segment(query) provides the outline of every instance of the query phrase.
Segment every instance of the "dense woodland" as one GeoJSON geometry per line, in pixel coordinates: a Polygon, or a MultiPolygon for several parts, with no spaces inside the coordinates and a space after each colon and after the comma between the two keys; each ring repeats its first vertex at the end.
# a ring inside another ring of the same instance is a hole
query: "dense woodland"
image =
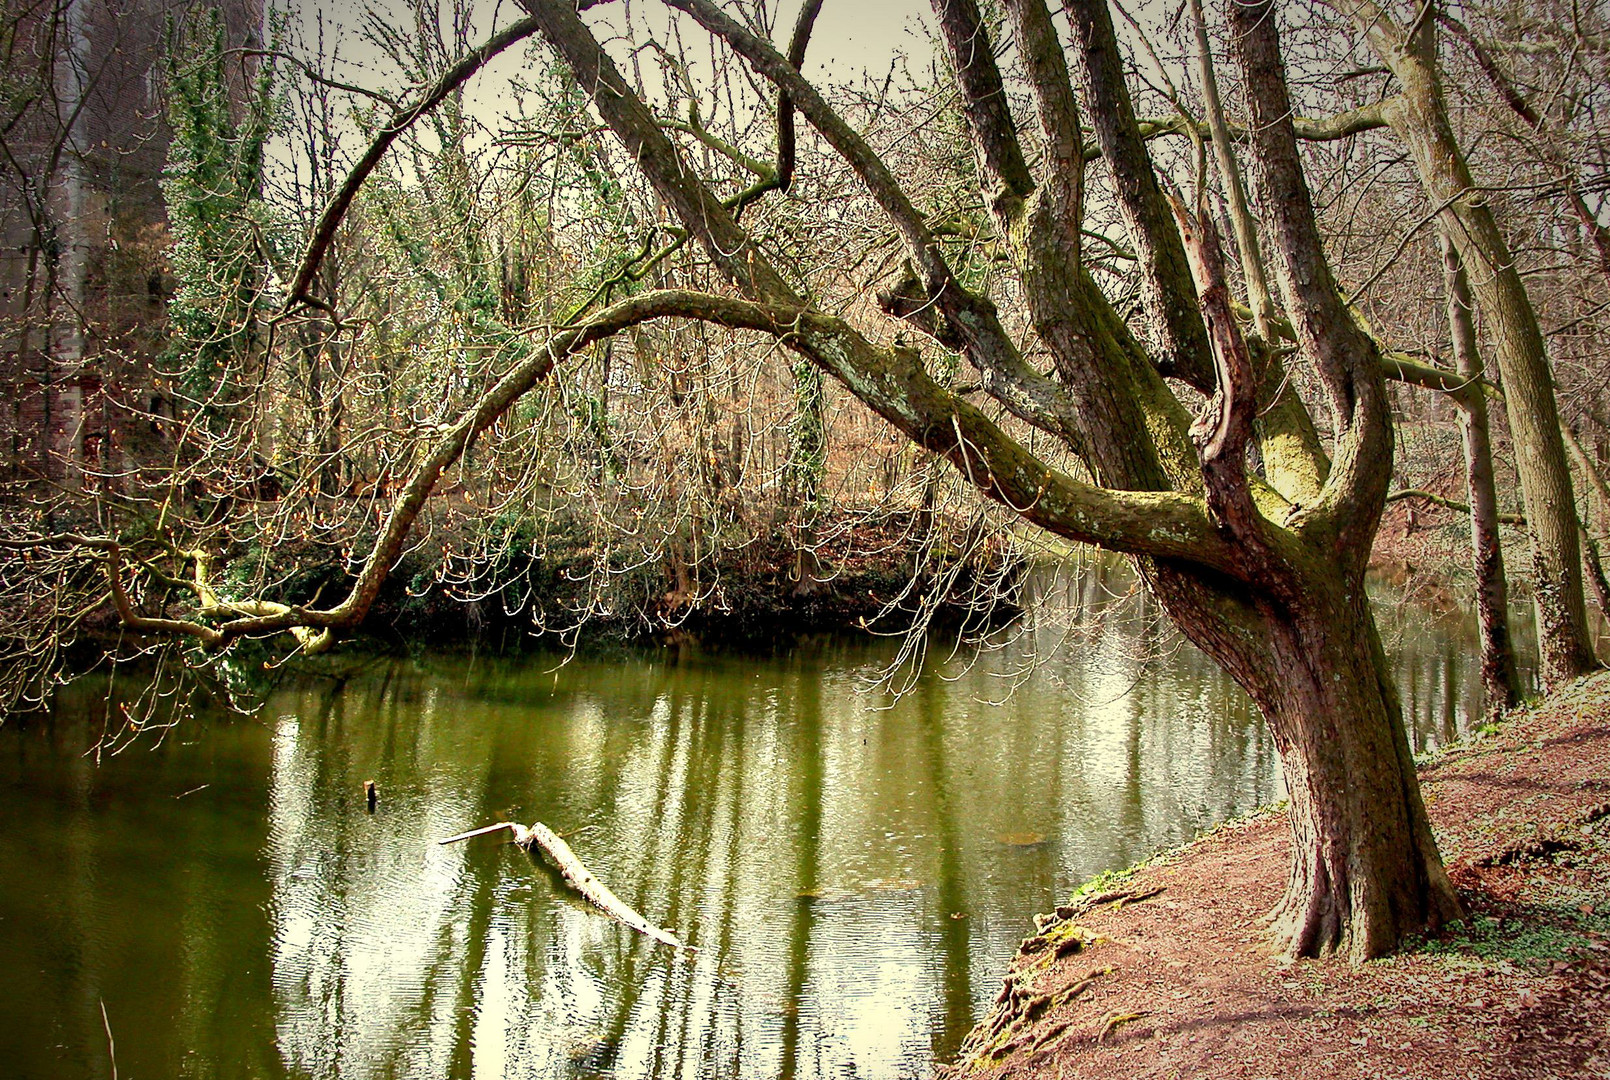
{"type": "Polygon", "coordinates": [[[1507,631],[1511,596],[1535,604],[1546,686],[1596,668],[1587,597],[1610,603],[1598,552],[1610,516],[1610,406],[1602,357],[1610,282],[1610,15],[1599,3],[1150,3],[939,0],[881,67],[850,76],[819,61],[836,43],[812,38],[820,0],[781,12],[763,0],[524,0],[522,8],[424,0],[336,28],[309,11],[271,12],[261,37],[241,43],[204,7],[169,15],[159,64],[164,221],[109,210],[87,289],[69,290],[54,236],[75,143],[54,66],[60,28],[48,11],[6,20],[4,183],[25,258],[7,284],[8,386],[96,378],[96,404],[67,425],[12,416],[0,528],[5,709],[38,705],[91,645],[123,659],[150,652],[175,672],[324,651],[358,630],[383,596],[404,605],[435,597],[572,642],[605,625],[652,633],[746,608],[763,578],[782,617],[868,572],[887,586],[858,617],[920,636],[946,608],[977,630],[1011,604],[1020,561],[1054,542],[1121,551],[1180,630],[1247,690],[1273,730],[1291,788],[1296,856],[1276,932],[1294,955],[1345,947],[1367,959],[1460,913],[1430,830],[1363,583],[1376,545],[1476,597],[1489,710],[1513,705],[1520,691],[1507,631]],[[67,362],[47,343],[90,341],[67,362]]]}

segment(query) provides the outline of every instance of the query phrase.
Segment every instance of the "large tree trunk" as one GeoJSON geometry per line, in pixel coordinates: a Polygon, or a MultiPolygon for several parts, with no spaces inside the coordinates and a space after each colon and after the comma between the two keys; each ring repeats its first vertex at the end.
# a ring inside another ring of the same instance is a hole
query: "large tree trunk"
{"type": "Polygon", "coordinates": [[[1426,815],[1400,705],[1362,585],[1348,573],[1311,564],[1302,570],[1306,600],[1299,611],[1259,602],[1246,615],[1247,635],[1224,634],[1224,606],[1206,618],[1197,590],[1165,573],[1149,575],[1155,590],[1185,634],[1229,672],[1257,704],[1274,736],[1288,793],[1293,852],[1285,896],[1270,916],[1277,943],[1293,956],[1311,956],[1345,948],[1355,963],[1389,953],[1408,935],[1427,931],[1461,915],[1458,897],[1446,873],[1426,815]]]}
{"type": "Polygon", "coordinates": [[[1575,505],[1548,359],[1537,318],[1517,266],[1490,207],[1475,186],[1465,158],[1452,130],[1437,74],[1433,20],[1424,20],[1416,34],[1408,35],[1370,3],[1355,10],[1376,51],[1404,89],[1383,114],[1410,152],[1428,196],[1438,208],[1470,277],[1478,305],[1496,349],[1531,538],[1542,673],[1545,685],[1552,688],[1598,667],[1587,626],[1575,505]]]}
{"type": "Polygon", "coordinates": [[[1458,899],[1442,865],[1423,804],[1400,708],[1361,589],[1352,598],[1338,597],[1336,610],[1318,609],[1278,627],[1272,635],[1279,680],[1258,692],[1281,754],[1290,803],[1294,856],[1286,895],[1274,914],[1276,932],[1294,955],[1311,955],[1347,943],[1355,961],[1390,953],[1406,937],[1460,916],[1458,899]]]}

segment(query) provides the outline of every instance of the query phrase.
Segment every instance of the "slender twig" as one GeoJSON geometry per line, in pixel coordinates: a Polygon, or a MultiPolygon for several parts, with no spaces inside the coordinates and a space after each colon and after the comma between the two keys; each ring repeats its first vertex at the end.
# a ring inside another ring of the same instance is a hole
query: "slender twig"
{"type": "Polygon", "coordinates": [[[111,1069],[111,1080],[117,1080],[118,1074],[115,1052],[115,1043],[103,998],[99,1000],[99,1005],[108,1042],[108,1050],[111,1069]]]}

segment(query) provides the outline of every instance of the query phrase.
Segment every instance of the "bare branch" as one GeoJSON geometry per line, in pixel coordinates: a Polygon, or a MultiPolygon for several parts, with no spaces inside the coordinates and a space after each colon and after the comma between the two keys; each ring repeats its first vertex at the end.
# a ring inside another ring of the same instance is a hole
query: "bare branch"
{"type": "Polygon", "coordinates": [[[1123,66],[1107,0],[1063,0],[1074,36],[1074,67],[1080,81],[1097,144],[1107,160],[1123,217],[1134,243],[1142,273],[1147,304],[1159,340],[1158,367],[1166,374],[1181,378],[1204,393],[1212,393],[1214,382],[1212,353],[1197,305],[1189,264],[1144,143],[1123,74],[1123,66]]]}
{"type": "Polygon", "coordinates": [[[526,18],[496,34],[441,74],[435,82],[424,88],[412,99],[397,106],[321,213],[289,290],[287,307],[309,300],[308,292],[321,263],[357,193],[394,141],[418,119],[433,109],[488,62],[509,47],[530,36],[538,30],[537,20],[526,18]]]}
{"type": "MultiPolygon", "coordinates": [[[[791,185],[796,162],[796,138],[793,103],[786,90],[779,90],[777,110],[777,166],[776,171],[779,187],[786,192],[791,185]]],[[[802,67],[811,34],[823,0],[805,0],[797,17],[790,41],[787,58],[797,71],[802,67]]]]}
{"type": "MultiPolygon", "coordinates": [[[[1326,117],[1313,118],[1299,116],[1292,119],[1295,137],[1304,142],[1326,142],[1337,141],[1387,127],[1386,111],[1399,99],[1395,97],[1388,98],[1326,117]]],[[[1175,115],[1143,118],[1137,122],[1142,137],[1147,140],[1170,136],[1190,137],[1193,125],[1198,136],[1204,139],[1211,137],[1211,129],[1206,121],[1192,122],[1187,116],[1175,115]]],[[[1246,143],[1249,137],[1248,126],[1227,119],[1226,129],[1237,143],[1246,143]]],[[[1095,160],[1103,154],[1098,143],[1086,144],[1085,151],[1086,160],[1095,160]]]]}
{"type": "MultiPolygon", "coordinates": [[[[1385,500],[1389,503],[1411,499],[1420,500],[1462,514],[1468,515],[1471,509],[1468,504],[1421,489],[1402,489],[1390,493],[1385,500]]],[[[1524,528],[1528,525],[1524,515],[1503,513],[1497,513],[1496,520],[1500,523],[1524,528]]]]}

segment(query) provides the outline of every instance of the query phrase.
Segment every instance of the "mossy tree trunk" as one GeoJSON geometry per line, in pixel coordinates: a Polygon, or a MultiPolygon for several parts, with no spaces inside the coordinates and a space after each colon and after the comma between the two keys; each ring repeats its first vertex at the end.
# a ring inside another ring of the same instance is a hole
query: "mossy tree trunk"
{"type": "Polygon", "coordinates": [[[1576,508],[1548,356],[1537,316],[1512,252],[1454,134],[1442,89],[1437,58],[1436,20],[1420,12],[1427,5],[1413,4],[1412,23],[1372,0],[1338,6],[1352,16],[1378,56],[1399,82],[1403,92],[1386,104],[1382,114],[1410,153],[1421,181],[1463,263],[1498,361],[1530,536],[1543,682],[1552,688],[1597,668],[1585,607],[1576,508]]]}

